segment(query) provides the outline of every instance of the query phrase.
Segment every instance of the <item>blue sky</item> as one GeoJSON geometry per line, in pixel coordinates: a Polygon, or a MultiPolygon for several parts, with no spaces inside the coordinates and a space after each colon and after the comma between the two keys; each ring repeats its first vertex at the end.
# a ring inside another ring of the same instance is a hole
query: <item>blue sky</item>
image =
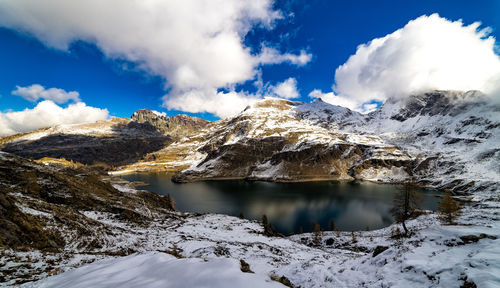
{"type": "MultiPolygon", "coordinates": [[[[331,91],[334,81],[335,69],[346,62],[356,51],[357,46],[373,39],[387,35],[404,26],[411,20],[420,16],[435,13],[452,21],[463,19],[465,26],[479,20],[483,26],[493,27],[491,35],[498,39],[500,1],[338,1],[314,0],[312,1],[275,1],[273,8],[289,16],[277,21],[273,29],[256,26],[251,29],[243,40],[245,45],[257,53],[263,43],[270,43],[283,53],[292,53],[299,54],[302,49],[312,55],[312,60],[303,66],[286,63],[259,66],[263,82],[269,85],[275,85],[290,77],[296,78],[300,98],[293,100],[312,101],[308,94],[316,88],[326,92],[331,91]]],[[[81,100],[89,106],[108,109],[111,116],[128,117],[135,111],[142,108],[147,108],[166,112],[170,115],[186,112],[164,108],[162,98],[172,88],[164,87],[171,80],[167,77],[136,70],[124,70],[122,66],[128,62],[108,58],[95,44],[82,41],[72,42],[68,52],[42,44],[36,37],[28,36],[17,28],[0,28],[0,111],[4,113],[36,107],[37,102],[31,102],[10,93],[18,86],[28,86],[36,83],[49,88],[53,87],[79,92],[81,100]]],[[[237,82],[234,89],[255,92],[254,80],[237,82]]],[[[209,113],[186,113],[211,120],[219,118],[209,113]]],[[[227,88],[216,87],[221,91],[227,88]]],[[[67,106],[70,102],[60,106],[67,106]]]]}

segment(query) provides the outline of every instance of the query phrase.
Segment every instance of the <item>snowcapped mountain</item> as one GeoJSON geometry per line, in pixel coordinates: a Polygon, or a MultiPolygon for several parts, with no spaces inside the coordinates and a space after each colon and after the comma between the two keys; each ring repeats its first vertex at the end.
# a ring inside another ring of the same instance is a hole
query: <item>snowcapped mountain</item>
{"type": "Polygon", "coordinates": [[[182,147],[191,151],[190,155],[198,155],[192,162],[190,167],[173,178],[177,181],[194,181],[204,179],[240,178],[277,181],[295,181],[321,179],[356,179],[389,182],[402,182],[414,176],[421,185],[443,189],[452,189],[457,193],[490,187],[497,184],[500,177],[500,107],[495,105],[479,92],[431,91],[399,100],[391,99],[375,112],[365,115],[318,100],[312,103],[301,103],[278,99],[266,99],[255,104],[233,118],[213,123],[196,136],[184,138],[170,146],[155,153],[160,159],[162,154],[171,155],[170,149],[182,147]]]}
{"type": "Polygon", "coordinates": [[[384,141],[376,134],[352,133],[341,128],[363,120],[362,115],[341,107],[332,106],[322,102],[308,104],[270,98],[259,102],[248,108],[236,117],[216,123],[206,130],[201,138],[206,140],[198,145],[197,152],[206,155],[201,161],[175,177],[175,181],[190,181],[202,179],[241,178],[277,181],[294,181],[324,179],[343,180],[356,178],[367,169],[355,169],[359,164],[369,160],[385,162],[393,171],[383,179],[388,182],[400,180],[401,175],[405,175],[406,163],[412,159],[396,147],[384,141]],[[324,123],[318,124],[319,119],[324,123]]]}

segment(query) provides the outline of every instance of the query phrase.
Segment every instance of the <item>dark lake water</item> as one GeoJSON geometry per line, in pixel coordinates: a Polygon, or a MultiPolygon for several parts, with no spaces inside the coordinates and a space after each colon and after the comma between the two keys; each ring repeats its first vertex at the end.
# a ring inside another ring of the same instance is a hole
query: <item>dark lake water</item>
{"type": "MultiPolygon", "coordinates": [[[[294,183],[275,183],[255,181],[234,180],[218,181],[209,181],[181,184],[172,183],[169,175],[148,173],[122,175],[127,181],[141,181],[149,184],[138,188],[164,195],[170,194],[176,202],[176,208],[185,212],[197,212],[201,213],[210,212],[238,216],[242,212],[245,218],[261,220],[263,214],[267,215],[269,221],[277,231],[286,234],[293,232],[298,233],[302,228],[303,232],[310,232],[313,221],[320,224],[323,229],[330,229],[330,219],[334,221],[336,229],[343,231],[353,231],[386,227],[393,223],[393,218],[390,211],[398,185],[378,184],[367,182],[353,182],[325,181],[294,183]]],[[[421,208],[429,210],[436,210],[440,192],[434,191],[418,190],[422,198],[421,208]]]]}

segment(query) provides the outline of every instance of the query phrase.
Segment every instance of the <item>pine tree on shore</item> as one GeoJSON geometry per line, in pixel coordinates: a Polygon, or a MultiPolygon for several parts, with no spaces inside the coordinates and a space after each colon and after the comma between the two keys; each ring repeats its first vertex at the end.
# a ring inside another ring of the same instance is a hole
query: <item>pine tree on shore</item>
{"type": "Polygon", "coordinates": [[[453,224],[455,219],[460,215],[460,208],[458,203],[453,198],[451,194],[450,190],[446,190],[442,200],[439,204],[438,209],[440,216],[439,216],[442,221],[447,223],[448,224],[453,224]]]}
{"type": "Polygon", "coordinates": [[[312,224],[313,232],[313,242],[315,246],[321,246],[322,242],[322,234],[320,225],[317,223],[313,222],[312,224]]]}

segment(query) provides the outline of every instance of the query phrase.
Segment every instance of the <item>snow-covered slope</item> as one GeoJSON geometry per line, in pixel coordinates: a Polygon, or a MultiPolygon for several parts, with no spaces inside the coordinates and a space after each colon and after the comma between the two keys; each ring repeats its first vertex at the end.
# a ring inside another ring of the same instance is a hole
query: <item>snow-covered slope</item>
{"type": "Polygon", "coordinates": [[[63,288],[68,287],[79,288],[98,287],[107,288],[111,287],[134,288],[138,287],[159,288],[207,287],[230,288],[239,287],[243,288],[268,287],[285,287],[265,276],[251,273],[244,273],[240,271],[240,264],[237,260],[224,258],[205,260],[198,258],[179,259],[166,253],[146,253],[127,256],[122,258],[103,260],[33,284],[24,285],[23,287],[42,287],[63,288]]]}

